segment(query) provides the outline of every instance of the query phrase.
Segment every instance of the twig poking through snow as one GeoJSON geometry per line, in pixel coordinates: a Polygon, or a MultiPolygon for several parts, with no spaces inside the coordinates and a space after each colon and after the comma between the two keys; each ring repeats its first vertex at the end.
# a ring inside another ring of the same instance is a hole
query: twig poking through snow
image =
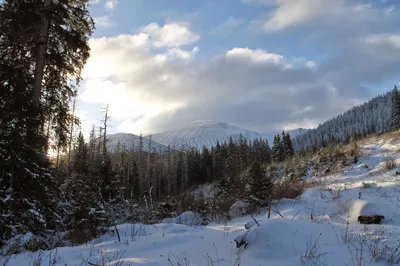
{"type": "Polygon", "coordinates": [[[251,217],[255,222],[259,227],[260,225],[256,219],[255,219],[253,215],[251,215],[251,217]]]}

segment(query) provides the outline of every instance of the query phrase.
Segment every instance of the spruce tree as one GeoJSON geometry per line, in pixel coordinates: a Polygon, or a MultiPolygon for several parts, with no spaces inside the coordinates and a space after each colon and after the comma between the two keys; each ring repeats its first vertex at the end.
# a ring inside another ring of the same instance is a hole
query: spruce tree
{"type": "Polygon", "coordinates": [[[396,130],[400,128],[400,94],[398,89],[396,85],[392,91],[392,100],[391,117],[390,121],[391,125],[391,130],[396,130]]]}
{"type": "Polygon", "coordinates": [[[291,138],[289,133],[285,133],[287,134],[283,134],[282,139],[283,137],[283,142],[284,158],[286,159],[291,158],[294,154],[292,142],[291,138]]]}
{"type": "Polygon", "coordinates": [[[251,188],[251,195],[255,197],[256,199],[260,200],[264,203],[268,202],[271,198],[272,196],[272,192],[273,184],[271,178],[266,175],[266,170],[264,166],[259,162],[255,161],[251,166],[249,171],[249,175],[251,188]]]}
{"type": "MultiPolygon", "coordinates": [[[[57,138],[55,142],[58,150],[68,146],[69,125],[74,121],[69,114],[69,104],[81,79],[80,73],[89,56],[89,48],[88,41],[94,26],[87,9],[88,0],[77,1],[5,0],[0,3],[0,148],[0,214],[3,218],[0,222],[0,242],[17,234],[27,232],[40,233],[55,227],[58,190],[49,169],[49,164],[45,152],[48,145],[45,133],[45,125],[52,125],[47,127],[57,138]]],[[[46,136],[52,136],[49,131],[46,136]]]]}
{"type": "Polygon", "coordinates": [[[89,169],[88,167],[89,163],[89,156],[88,151],[83,134],[80,132],[78,136],[77,143],[77,147],[75,151],[74,152],[73,165],[73,169],[76,173],[83,174],[87,174],[89,169]]]}
{"type": "Polygon", "coordinates": [[[274,137],[274,139],[272,153],[272,157],[274,161],[275,162],[280,163],[278,162],[282,162],[283,154],[283,144],[280,136],[279,134],[274,137]]]}

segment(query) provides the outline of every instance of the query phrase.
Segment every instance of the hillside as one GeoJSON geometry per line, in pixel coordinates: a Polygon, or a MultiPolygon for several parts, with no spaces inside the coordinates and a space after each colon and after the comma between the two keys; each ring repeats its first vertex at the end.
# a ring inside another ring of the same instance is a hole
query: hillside
{"type": "Polygon", "coordinates": [[[392,92],[389,92],[383,95],[380,95],[358,106],[352,108],[344,113],[337,116],[323,123],[316,128],[297,136],[293,143],[296,151],[305,150],[323,146],[327,143],[337,143],[349,141],[351,139],[360,138],[375,133],[382,133],[390,131],[390,121],[392,105],[392,92]]]}
{"type": "MultiPolygon", "coordinates": [[[[125,144],[126,150],[131,150],[139,151],[140,147],[140,136],[128,133],[117,133],[115,134],[111,134],[107,136],[107,149],[111,152],[115,152],[119,143],[120,149],[124,149],[123,148],[125,144]]],[[[142,151],[147,152],[151,151],[152,152],[164,152],[168,150],[168,147],[162,145],[155,141],[149,139],[145,137],[142,137],[142,151]]]]}
{"type": "MultiPolygon", "coordinates": [[[[271,145],[272,144],[273,136],[281,132],[262,134],[257,132],[245,129],[222,122],[208,121],[197,121],[185,127],[175,130],[159,133],[152,136],[154,140],[166,146],[169,146],[180,149],[187,149],[193,147],[200,150],[205,146],[210,149],[211,147],[216,145],[218,143],[229,142],[231,135],[236,142],[241,135],[248,140],[252,141],[255,139],[267,139],[271,145]]],[[[307,131],[307,129],[296,129],[288,132],[294,137],[307,131]]]]}
{"type": "Polygon", "coordinates": [[[118,226],[121,242],[114,233],[109,233],[82,246],[59,248],[55,250],[38,253],[25,253],[11,257],[8,266],[25,265],[40,258],[46,264],[52,257],[58,265],[109,265],[129,265],[133,264],[146,265],[218,265],[223,266],[244,265],[248,266],[269,265],[291,266],[296,265],[364,265],[379,266],[399,263],[400,215],[398,206],[400,181],[395,174],[395,168],[389,171],[386,166],[388,158],[392,158],[396,163],[400,163],[400,155],[398,148],[400,138],[395,133],[372,137],[359,142],[361,153],[358,162],[346,167],[339,172],[317,178],[305,177],[313,186],[305,191],[298,200],[282,200],[276,205],[279,215],[273,212],[269,220],[263,212],[253,217],[259,222],[260,226],[254,225],[253,219],[249,216],[240,217],[224,223],[211,223],[206,226],[187,226],[195,220],[178,219],[181,224],[163,223],[153,225],[135,224],[124,224],[118,226]],[[357,216],[366,213],[380,214],[385,216],[382,226],[357,224],[357,216]],[[247,244],[246,249],[236,249],[234,239],[243,239],[247,244]],[[244,225],[251,220],[252,228],[246,231],[244,225]]]}

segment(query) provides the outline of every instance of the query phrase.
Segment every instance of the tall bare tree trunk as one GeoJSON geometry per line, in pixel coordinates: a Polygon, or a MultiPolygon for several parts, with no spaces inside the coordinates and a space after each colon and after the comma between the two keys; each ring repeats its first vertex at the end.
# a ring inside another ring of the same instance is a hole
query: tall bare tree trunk
{"type": "Polygon", "coordinates": [[[107,104],[104,111],[105,113],[103,129],[104,130],[103,133],[103,152],[105,155],[106,151],[106,139],[108,122],[109,118],[108,113],[108,104],[107,104]]]}
{"type": "Polygon", "coordinates": [[[42,83],[44,71],[45,56],[46,48],[48,40],[48,35],[49,21],[47,17],[47,13],[49,8],[51,4],[51,0],[44,0],[44,13],[42,14],[40,26],[39,30],[38,43],[35,68],[34,79],[35,91],[34,89],[33,99],[38,105],[39,103],[41,95],[42,83]]]}
{"type": "Polygon", "coordinates": [[[73,138],[73,134],[75,118],[76,100],[76,96],[73,101],[72,118],[72,120],[70,130],[69,146],[68,151],[68,165],[70,168],[71,158],[71,153],[73,138]]]}

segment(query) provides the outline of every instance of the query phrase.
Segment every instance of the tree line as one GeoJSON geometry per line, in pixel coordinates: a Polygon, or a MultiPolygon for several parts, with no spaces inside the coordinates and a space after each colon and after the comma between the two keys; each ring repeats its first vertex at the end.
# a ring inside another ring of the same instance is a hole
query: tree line
{"type": "MultiPolygon", "coordinates": [[[[249,141],[241,135],[236,142],[231,136],[229,142],[218,143],[209,150],[205,145],[201,151],[195,148],[186,151],[174,150],[169,147],[163,152],[152,152],[152,147],[143,148],[144,137],[140,136],[138,143],[132,142],[132,147],[127,147],[125,142],[119,142],[112,153],[107,151],[107,136],[97,136],[93,128],[88,143],[84,139],[83,134],[79,133],[76,147],[73,152],[72,169],[69,175],[75,180],[79,179],[90,184],[98,184],[98,187],[108,187],[110,192],[100,193],[104,199],[143,199],[143,195],[155,201],[171,196],[175,196],[189,189],[205,183],[222,182],[226,186],[235,186],[237,177],[255,163],[266,165],[281,162],[292,157],[294,153],[290,135],[284,132],[280,135],[275,136],[275,141],[272,150],[267,140],[257,139],[249,141]],[[87,177],[92,176],[93,180],[87,177]]],[[[93,195],[98,195],[94,190],[93,195]]],[[[69,168],[68,164],[63,167],[69,168]]]]}

